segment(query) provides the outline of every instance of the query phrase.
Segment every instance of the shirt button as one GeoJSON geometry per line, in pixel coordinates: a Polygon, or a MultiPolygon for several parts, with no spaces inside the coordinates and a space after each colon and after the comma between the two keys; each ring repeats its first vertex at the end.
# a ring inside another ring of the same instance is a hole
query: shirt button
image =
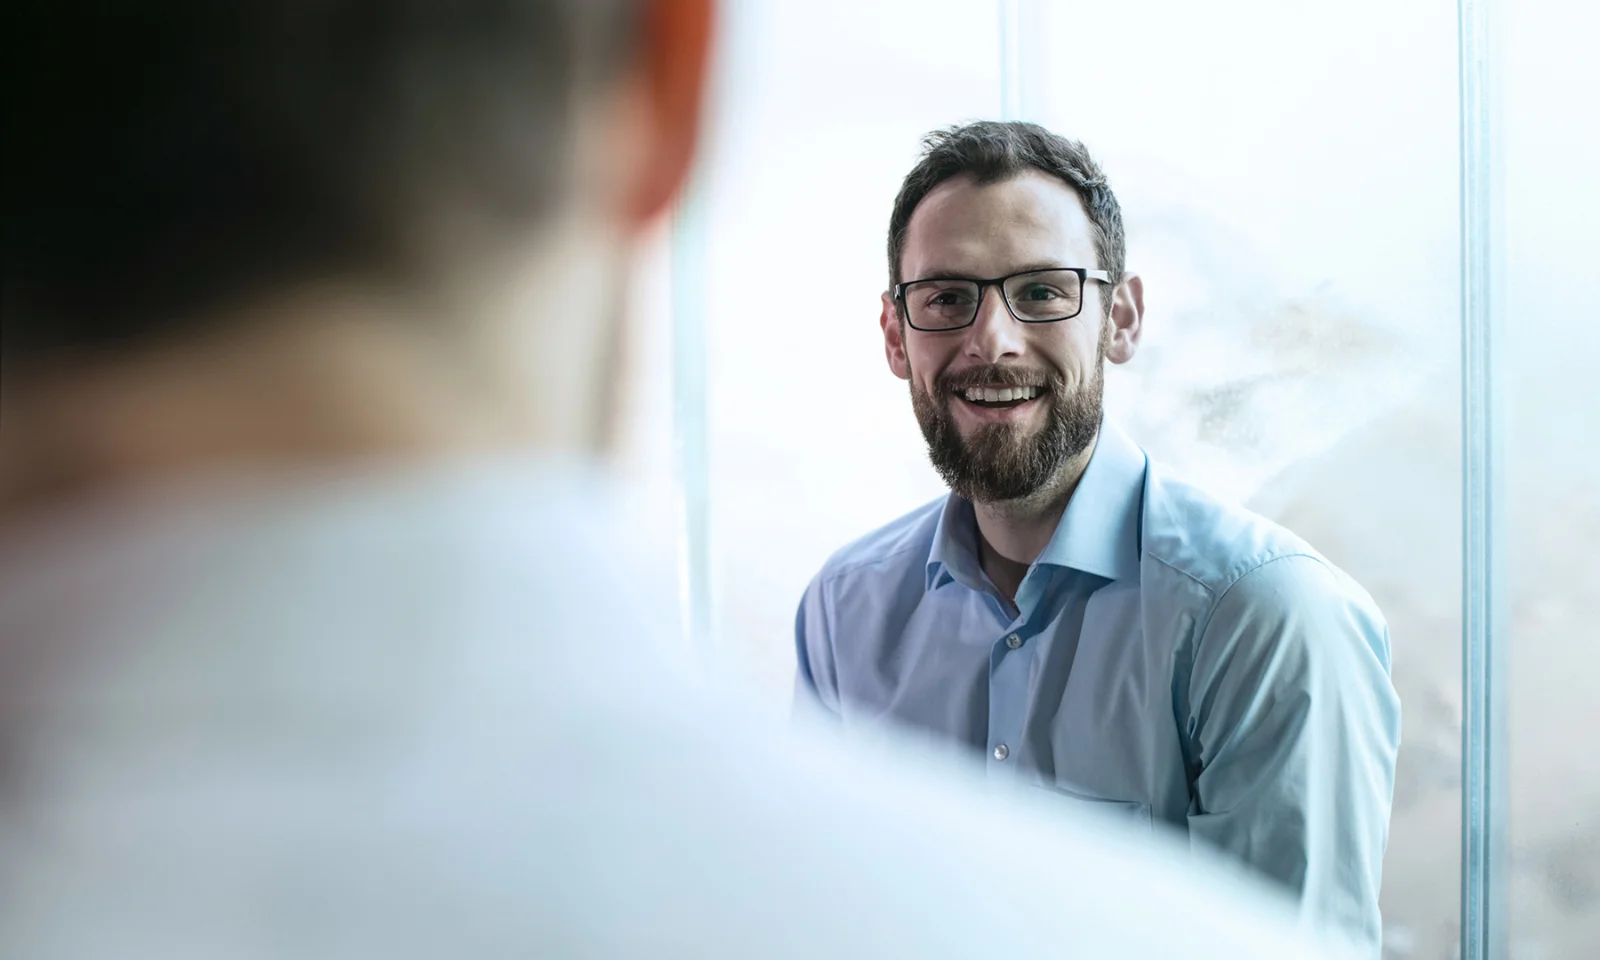
{"type": "Polygon", "coordinates": [[[1003,743],[995,746],[993,753],[994,758],[998,761],[1003,761],[1009,756],[1009,748],[1003,743]]]}
{"type": "Polygon", "coordinates": [[[1017,634],[1013,633],[1006,638],[1006,643],[1009,648],[1014,650],[1020,648],[1023,642],[1022,638],[1017,634]]]}

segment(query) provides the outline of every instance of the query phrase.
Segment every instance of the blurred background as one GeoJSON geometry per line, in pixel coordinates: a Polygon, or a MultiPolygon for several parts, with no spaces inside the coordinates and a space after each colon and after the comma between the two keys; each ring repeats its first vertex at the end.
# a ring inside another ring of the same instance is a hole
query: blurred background
{"type": "MultiPolygon", "coordinates": [[[[1051,2],[994,0],[732,0],[726,5],[707,160],[676,218],[651,245],[630,358],[644,385],[632,395],[622,454],[677,526],[685,643],[740,672],[775,713],[791,703],[794,611],[806,583],[833,550],[945,491],[928,464],[903,383],[887,372],[877,322],[890,203],[927,130],[964,120],[1019,115],[1086,142],[1106,169],[1128,220],[1130,267],[1146,278],[1146,342],[1132,365],[1108,371],[1107,409],[1155,456],[1201,485],[1287,524],[1368,587],[1389,618],[1405,723],[1384,889],[1385,957],[1442,960],[1458,955],[1462,685],[1460,149],[1456,3],[1445,0],[1051,2]]],[[[1600,317],[1600,131],[1589,117],[1600,71],[1586,39],[1600,31],[1600,11],[1550,0],[1522,0],[1499,10],[1495,174],[1503,188],[1506,322],[1511,598],[1509,708],[1511,956],[1519,960],[1600,956],[1600,757],[1585,738],[1600,722],[1600,651],[1582,604],[1600,594],[1600,460],[1585,429],[1600,408],[1593,370],[1600,317]]]]}

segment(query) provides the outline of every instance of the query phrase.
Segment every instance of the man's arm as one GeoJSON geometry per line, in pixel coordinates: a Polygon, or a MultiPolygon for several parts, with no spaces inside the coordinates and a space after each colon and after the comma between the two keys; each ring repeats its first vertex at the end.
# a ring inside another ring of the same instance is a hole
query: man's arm
{"type": "Polygon", "coordinates": [[[794,712],[809,711],[830,719],[838,719],[840,713],[830,625],[822,579],[820,574],[808,587],[800,603],[795,619],[796,673],[794,704],[794,712]]]}
{"type": "Polygon", "coordinates": [[[1241,577],[1221,596],[1200,636],[1187,689],[1186,719],[1195,778],[1189,832],[1289,886],[1300,898],[1302,917],[1316,925],[1343,929],[1377,955],[1381,938],[1379,893],[1400,731],[1400,706],[1389,676],[1389,636],[1380,614],[1362,592],[1315,557],[1293,556],[1270,561],[1241,577]]]}

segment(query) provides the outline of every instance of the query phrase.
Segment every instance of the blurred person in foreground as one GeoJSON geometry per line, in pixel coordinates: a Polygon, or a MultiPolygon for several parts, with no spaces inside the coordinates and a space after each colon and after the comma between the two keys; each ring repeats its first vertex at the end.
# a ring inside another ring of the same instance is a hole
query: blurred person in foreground
{"type": "Polygon", "coordinates": [[[1269,896],[1222,871],[1197,879],[1115,829],[1060,823],[1022,802],[1000,807],[951,774],[846,756],[824,741],[768,730],[726,697],[689,681],[657,643],[671,621],[629,559],[645,548],[614,516],[600,464],[616,399],[619,314],[632,240],[667,207],[693,155],[711,18],[708,0],[469,0],[145,3],[109,10],[23,0],[4,12],[4,375],[0,414],[0,956],[32,958],[131,957],[1297,957],[1320,956],[1269,896]]]}
{"type": "Polygon", "coordinates": [[[1208,855],[1220,849],[1293,892],[1307,921],[1350,932],[1377,954],[1381,938],[1379,894],[1400,732],[1400,705],[1390,678],[1389,629],[1369,595],[1311,547],[1281,527],[1182,482],[1151,458],[1102,411],[1105,366],[1133,361],[1144,330],[1144,280],[1127,269],[1121,208],[1103,172],[1081,144],[1029,123],[977,122],[932,133],[895,201],[888,228],[889,284],[878,315],[890,371],[908,382],[911,406],[949,494],[840,549],[808,587],[797,618],[799,702],[851,727],[891,720],[982,756],[991,777],[1037,784],[1066,804],[1086,804],[1177,829],[1208,855]]]}

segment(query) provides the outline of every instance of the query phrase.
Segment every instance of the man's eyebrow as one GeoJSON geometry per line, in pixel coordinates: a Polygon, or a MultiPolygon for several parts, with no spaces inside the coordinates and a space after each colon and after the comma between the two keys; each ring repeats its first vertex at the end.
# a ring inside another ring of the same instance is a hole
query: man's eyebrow
{"type": "MultiPolygon", "coordinates": [[[[921,280],[967,280],[992,279],[985,277],[979,277],[976,273],[950,269],[928,270],[919,277],[912,278],[906,282],[915,282],[921,280]]],[[[1070,269],[1056,260],[1045,260],[1019,265],[1007,271],[1003,276],[1009,276],[1022,273],[1050,270],[1070,269]]],[[[1093,266],[1085,269],[1095,269],[1093,266]]]]}
{"type": "MultiPolygon", "coordinates": [[[[1055,260],[1035,261],[1018,267],[1010,273],[1021,273],[1050,270],[1074,269],[1059,261],[1055,260]]],[[[1092,266],[1086,269],[1093,269],[1092,266]]]]}

